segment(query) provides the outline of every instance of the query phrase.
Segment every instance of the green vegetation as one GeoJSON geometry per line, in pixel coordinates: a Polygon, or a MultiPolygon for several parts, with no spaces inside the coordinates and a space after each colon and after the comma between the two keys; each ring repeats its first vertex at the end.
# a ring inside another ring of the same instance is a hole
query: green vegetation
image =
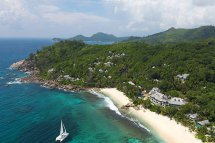
{"type": "Polygon", "coordinates": [[[136,37],[138,38],[133,37],[127,40],[130,41],[143,41],[150,44],[154,44],[169,43],[177,43],[181,42],[197,40],[201,40],[211,38],[215,38],[215,27],[213,26],[203,26],[198,28],[192,29],[179,29],[171,28],[166,31],[162,32],[156,34],[141,38],[136,37]]]}
{"type": "MultiPolygon", "coordinates": [[[[133,99],[135,104],[143,104],[143,106],[161,114],[166,115],[188,126],[192,129],[195,129],[195,125],[186,118],[185,114],[192,113],[198,113],[200,120],[207,119],[212,123],[209,126],[211,129],[215,122],[215,55],[215,40],[213,39],[207,40],[190,42],[186,42],[175,44],[171,44],[149,45],[143,42],[128,42],[118,43],[111,45],[87,45],[79,41],[63,41],[51,46],[45,48],[35,54],[30,56],[29,58],[40,71],[38,76],[48,79],[56,80],[64,84],[71,84],[86,87],[116,87],[127,94],[126,95],[133,99]],[[180,97],[186,100],[189,103],[179,108],[171,107],[167,107],[165,108],[151,105],[149,100],[143,100],[136,97],[144,90],[148,91],[152,89],[152,87],[158,87],[167,95],[180,97]],[[175,77],[179,74],[190,74],[184,82],[175,77]]],[[[207,130],[203,127],[197,129],[198,137],[206,141],[205,134],[212,135],[209,139],[214,141],[214,132],[207,130]]]]}
{"type": "Polygon", "coordinates": [[[117,42],[121,41],[126,40],[129,38],[127,37],[117,37],[111,34],[108,34],[100,32],[95,34],[94,33],[91,37],[87,37],[82,35],[78,35],[72,38],[68,39],[69,40],[75,40],[90,41],[95,41],[110,42],[117,42]]]}

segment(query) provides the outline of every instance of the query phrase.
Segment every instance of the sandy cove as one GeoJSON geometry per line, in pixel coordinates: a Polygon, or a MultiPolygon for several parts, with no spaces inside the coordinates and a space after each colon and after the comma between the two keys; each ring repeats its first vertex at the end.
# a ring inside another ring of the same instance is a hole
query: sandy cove
{"type": "MultiPolygon", "coordinates": [[[[165,116],[157,114],[157,113],[146,110],[145,109],[137,110],[132,107],[131,107],[128,109],[128,113],[137,119],[141,122],[146,123],[152,128],[154,132],[160,136],[165,142],[170,143],[202,143],[201,140],[195,138],[195,137],[194,133],[191,133],[188,128],[179,124],[174,120],[172,120],[169,118],[165,116]]],[[[105,89],[101,89],[100,92],[101,93],[109,97],[114,103],[119,108],[129,103],[131,103],[130,102],[127,96],[125,96],[123,92],[121,92],[115,88],[103,88],[105,89]]]]}
{"type": "MultiPolygon", "coordinates": [[[[135,107],[130,107],[127,109],[127,113],[140,121],[140,122],[147,123],[147,125],[151,127],[152,131],[159,135],[165,142],[170,143],[201,143],[201,141],[195,138],[195,137],[194,133],[191,133],[187,127],[185,127],[173,120],[170,120],[170,118],[160,115],[157,114],[148,110],[143,109],[139,110],[136,110],[135,107]]],[[[62,89],[69,91],[74,90],[80,91],[78,87],[68,86],[62,86],[58,83],[54,81],[50,81],[39,79],[35,76],[34,75],[37,71],[34,69],[32,69],[31,63],[26,62],[22,60],[10,66],[13,68],[19,68],[20,70],[27,71],[31,73],[29,77],[23,78],[22,77],[23,82],[33,82],[41,84],[47,87],[62,89]]],[[[129,104],[127,103],[131,103],[128,98],[124,93],[119,91],[115,88],[105,88],[101,89],[94,89],[95,92],[99,92],[109,97],[119,109],[123,106],[129,104]]],[[[89,91],[92,89],[84,89],[89,91]]]]}

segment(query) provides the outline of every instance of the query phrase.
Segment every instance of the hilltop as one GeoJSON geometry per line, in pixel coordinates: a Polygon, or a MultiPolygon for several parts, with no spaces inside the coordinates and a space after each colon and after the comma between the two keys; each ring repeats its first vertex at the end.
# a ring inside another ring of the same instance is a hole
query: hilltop
{"type": "Polygon", "coordinates": [[[116,37],[115,35],[103,33],[101,32],[97,32],[99,33],[94,34],[90,37],[87,37],[82,35],[78,35],[74,37],[67,39],[68,40],[77,40],[88,41],[92,41],[107,42],[117,42],[121,41],[126,40],[129,38],[127,37],[116,37]]]}
{"type": "Polygon", "coordinates": [[[176,43],[188,41],[199,40],[203,40],[211,38],[215,38],[215,27],[213,26],[203,26],[201,27],[192,29],[188,29],[178,28],[180,29],[173,28],[173,27],[163,32],[158,33],[145,37],[140,38],[140,37],[128,39],[127,41],[143,41],[150,44],[168,43],[176,43]]]}
{"type": "Polygon", "coordinates": [[[86,41],[105,42],[130,42],[141,41],[150,44],[169,44],[191,41],[196,40],[204,40],[212,38],[215,38],[215,27],[213,26],[203,26],[196,28],[192,29],[178,28],[178,29],[173,27],[168,29],[168,30],[158,33],[154,34],[144,37],[129,36],[127,37],[118,37],[112,34],[108,34],[100,32],[96,33],[89,37],[82,35],[78,35],[71,38],[65,39],[57,38],[53,38],[53,40],[57,42],[65,40],[70,40],[68,41],[77,40],[86,41]]]}

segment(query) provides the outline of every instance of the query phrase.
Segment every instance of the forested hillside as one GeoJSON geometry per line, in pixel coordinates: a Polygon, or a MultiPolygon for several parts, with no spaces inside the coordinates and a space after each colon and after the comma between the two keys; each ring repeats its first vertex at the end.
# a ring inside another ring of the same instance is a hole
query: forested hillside
{"type": "MultiPolygon", "coordinates": [[[[40,70],[39,76],[48,79],[56,80],[63,84],[69,84],[78,85],[84,87],[117,87],[124,92],[138,104],[146,104],[147,108],[151,108],[156,112],[170,116],[183,123],[189,125],[191,124],[185,119],[185,114],[192,113],[198,113],[201,119],[207,119],[214,124],[215,120],[215,46],[215,42],[214,38],[209,40],[191,42],[187,42],[176,44],[171,44],[149,45],[143,42],[128,42],[118,43],[111,45],[88,45],[78,41],[63,41],[42,49],[35,54],[30,55],[29,60],[33,61],[35,66],[40,70]],[[152,107],[146,103],[148,101],[139,101],[136,97],[144,90],[148,91],[154,87],[159,87],[162,91],[164,93],[170,96],[180,97],[186,100],[189,103],[180,109],[167,108],[165,109],[152,107]],[[182,81],[176,77],[181,74],[188,74],[187,80],[182,81]]],[[[207,131],[204,129],[199,130],[200,138],[204,139],[203,135],[207,131]]]]}
{"type": "Polygon", "coordinates": [[[146,37],[138,38],[140,37],[135,38],[135,37],[128,39],[128,41],[143,41],[147,43],[153,44],[170,43],[176,43],[189,41],[198,40],[202,40],[210,38],[215,38],[215,27],[213,26],[202,26],[202,27],[191,29],[187,29],[181,28],[177,29],[175,28],[171,28],[163,32],[157,33],[146,37]]]}

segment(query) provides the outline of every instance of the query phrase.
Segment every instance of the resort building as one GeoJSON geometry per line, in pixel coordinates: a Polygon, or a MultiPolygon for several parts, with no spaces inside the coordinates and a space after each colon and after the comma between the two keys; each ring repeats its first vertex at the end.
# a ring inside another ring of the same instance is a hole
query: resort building
{"type": "Polygon", "coordinates": [[[111,62],[107,62],[103,64],[106,65],[104,66],[110,67],[114,64],[111,62]]]}
{"type": "Polygon", "coordinates": [[[172,97],[172,98],[168,100],[169,105],[176,106],[181,106],[186,104],[186,101],[185,103],[184,99],[176,97],[172,97]]]}
{"type": "Polygon", "coordinates": [[[99,72],[101,73],[105,72],[101,69],[99,69],[99,72]]]}
{"type": "Polygon", "coordinates": [[[113,76],[108,76],[109,79],[113,78],[111,77],[113,76]]]}
{"type": "Polygon", "coordinates": [[[166,95],[159,93],[155,93],[157,94],[152,94],[150,97],[150,101],[154,104],[156,105],[165,106],[169,105],[167,100],[167,96],[164,96],[166,95]]]}
{"type": "Polygon", "coordinates": [[[154,87],[149,93],[150,96],[149,97],[150,100],[153,104],[163,106],[167,106],[169,105],[174,106],[176,107],[181,106],[186,104],[186,100],[185,102],[184,99],[176,97],[168,98],[169,97],[164,94],[162,94],[158,88],[154,87]]]}
{"type": "Polygon", "coordinates": [[[71,79],[70,75],[64,75],[64,77],[66,80],[70,80],[71,79]]]}
{"type": "Polygon", "coordinates": [[[150,95],[154,94],[161,91],[160,90],[160,89],[156,87],[152,88],[152,89],[149,93],[150,95]]]}
{"type": "Polygon", "coordinates": [[[153,88],[149,93],[150,97],[151,98],[149,98],[152,103],[156,105],[165,106],[169,105],[167,96],[159,92],[161,91],[157,88],[153,88]]]}
{"type": "Polygon", "coordinates": [[[190,74],[179,74],[175,77],[182,81],[183,84],[187,78],[189,75],[190,74]]]}
{"type": "Polygon", "coordinates": [[[198,114],[194,113],[196,114],[189,114],[185,115],[192,121],[195,122],[198,118],[198,114]]]}
{"type": "Polygon", "coordinates": [[[198,121],[197,124],[201,126],[207,125],[210,124],[209,120],[204,120],[202,121],[198,121]]]}

